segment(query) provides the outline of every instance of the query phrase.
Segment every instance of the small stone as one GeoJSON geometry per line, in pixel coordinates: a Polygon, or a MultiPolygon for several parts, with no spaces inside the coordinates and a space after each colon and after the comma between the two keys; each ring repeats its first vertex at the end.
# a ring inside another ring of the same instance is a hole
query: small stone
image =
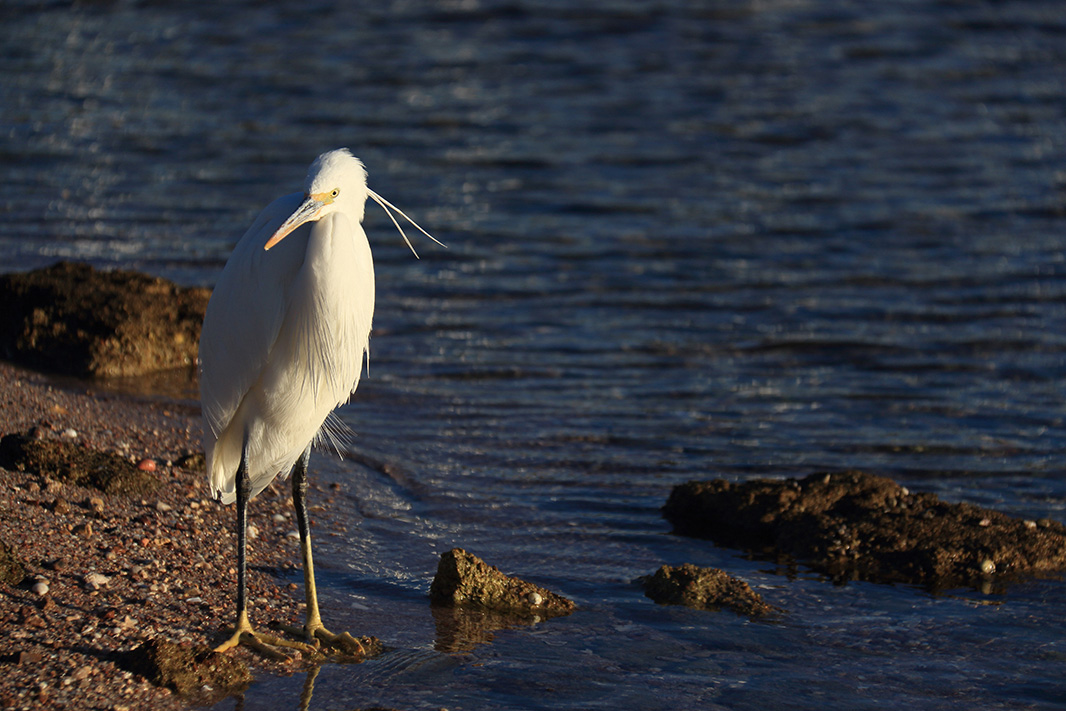
{"type": "Polygon", "coordinates": [[[157,468],[157,464],[154,459],[146,458],[138,461],[137,468],[142,471],[151,472],[155,472],[157,468]]]}
{"type": "Polygon", "coordinates": [[[290,539],[299,539],[299,532],[294,530],[287,533],[286,537],[290,539]]]}
{"type": "Polygon", "coordinates": [[[995,563],[990,559],[986,559],[981,562],[980,567],[982,573],[986,575],[990,575],[995,573],[996,569],[995,563]]]}
{"type": "Polygon", "coordinates": [[[286,518],[283,514],[277,513],[272,516],[272,520],[276,523],[284,523],[288,520],[286,518]]]}
{"type": "Polygon", "coordinates": [[[77,535],[85,537],[91,537],[93,534],[91,523],[85,522],[86,523],[79,524],[73,527],[72,532],[77,535]]]}
{"type": "Polygon", "coordinates": [[[65,515],[70,513],[70,504],[65,499],[57,498],[53,504],[53,512],[60,515],[65,515]]]}
{"type": "Polygon", "coordinates": [[[41,655],[37,653],[29,651],[23,651],[18,654],[17,663],[19,665],[39,664],[43,659],[41,655]]]}
{"type": "Polygon", "coordinates": [[[36,595],[41,596],[47,595],[50,589],[48,583],[45,581],[38,581],[33,585],[31,589],[36,595]]]}
{"type": "Polygon", "coordinates": [[[98,589],[103,586],[107,585],[110,581],[109,577],[99,573],[89,573],[83,577],[85,584],[92,589],[98,589]]]}
{"type": "Polygon", "coordinates": [[[980,519],[979,526],[983,527],[987,527],[991,525],[991,521],[989,518],[985,518],[981,520],[980,519]]]}
{"type": "Polygon", "coordinates": [[[66,428],[62,433],[62,437],[73,439],[78,437],[78,433],[75,429],[71,428],[66,428]]]}
{"type": "Polygon", "coordinates": [[[162,501],[158,501],[155,506],[156,510],[160,512],[168,512],[172,510],[172,507],[168,504],[162,501]]]}
{"type": "Polygon", "coordinates": [[[259,529],[254,525],[247,525],[247,534],[249,539],[256,539],[259,534],[259,529]]]}
{"type": "Polygon", "coordinates": [[[537,606],[541,604],[543,600],[542,596],[538,592],[532,591],[527,596],[527,600],[531,606],[537,606]]]}
{"type": "Polygon", "coordinates": [[[1036,529],[1037,525],[1036,521],[1029,520],[1024,521],[1024,525],[1027,529],[1032,530],[1036,529]]]}
{"type": "Polygon", "coordinates": [[[88,506],[93,512],[98,513],[103,513],[104,509],[104,500],[100,497],[90,497],[88,500],[88,506]]]}

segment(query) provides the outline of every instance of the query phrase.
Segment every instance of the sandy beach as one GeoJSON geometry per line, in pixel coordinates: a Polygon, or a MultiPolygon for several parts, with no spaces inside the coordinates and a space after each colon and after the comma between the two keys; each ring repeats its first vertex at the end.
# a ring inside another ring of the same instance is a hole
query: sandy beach
{"type": "MultiPolygon", "coordinates": [[[[222,640],[221,630],[231,622],[235,585],[233,511],[211,501],[194,456],[201,451],[199,412],[187,403],[163,403],[100,391],[74,381],[61,382],[0,362],[0,434],[29,433],[35,439],[63,441],[120,455],[158,479],[160,486],[147,497],[113,496],[36,473],[0,469],[0,539],[13,549],[27,574],[19,585],[0,585],[0,670],[0,708],[185,709],[190,705],[176,694],[124,669],[122,655],[153,638],[206,646],[222,640]]],[[[281,482],[254,499],[250,509],[250,597],[254,624],[265,625],[274,620],[300,624],[302,615],[302,590],[277,576],[298,568],[298,547],[287,485],[281,482]]],[[[253,673],[286,669],[240,648],[229,654],[249,663],[253,673]]]]}

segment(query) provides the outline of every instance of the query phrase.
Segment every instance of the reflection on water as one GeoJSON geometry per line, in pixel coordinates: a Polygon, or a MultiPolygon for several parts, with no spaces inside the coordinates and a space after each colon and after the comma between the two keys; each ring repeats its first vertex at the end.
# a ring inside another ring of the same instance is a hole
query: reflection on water
{"type": "Polygon", "coordinates": [[[434,649],[443,653],[458,653],[470,651],[477,645],[491,643],[496,631],[534,625],[540,622],[539,618],[524,618],[485,609],[472,609],[463,607],[433,606],[432,611],[436,632],[434,649]]]}
{"type": "MultiPolygon", "coordinates": [[[[1066,23],[1058,3],[1044,0],[993,3],[689,2],[567,4],[542,0],[355,4],[220,1],[205,10],[126,2],[66,6],[12,2],[0,7],[0,146],[3,181],[0,264],[21,270],[68,258],[149,271],[189,284],[212,284],[232,246],[261,206],[298,186],[309,161],[324,149],[347,145],[368,164],[371,186],[450,246],[423,248],[415,261],[379,210],[367,210],[379,290],[369,374],[343,416],[354,431],[353,456],[340,463],[317,454],[314,477],[342,488],[319,517],[339,535],[325,539],[321,594],[347,615],[340,626],[373,634],[422,663],[323,667],[315,683],[315,706],[582,708],[826,708],[978,706],[1000,708],[1059,703],[1064,590],[1057,580],[1014,585],[991,606],[975,592],[931,597],[909,589],[785,577],[729,551],[670,536],[658,510],[674,483],[701,477],[783,476],[855,468],[893,475],[906,486],[1032,518],[1064,518],[1066,334],[1066,81],[1066,23]],[[438,624],[425,599],[439,553],[460,545],[576,600],[577,613],[529,627],[502,628],[462,652],[437,652],[438,624]],[[653,606],[630,581],[666,563],[724,567],[788,613],[781,623],[763,624],[653,606]]],[[[243,708],[299,707],[300,679],[260,679],[243,699],[243,708]]]]}

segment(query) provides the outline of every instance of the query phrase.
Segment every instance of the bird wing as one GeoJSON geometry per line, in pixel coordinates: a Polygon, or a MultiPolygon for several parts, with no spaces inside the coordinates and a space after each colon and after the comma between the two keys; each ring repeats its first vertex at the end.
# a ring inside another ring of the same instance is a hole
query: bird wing
{"type": "Polygon", "coordinates": [[[301,203],[301,194],[291,194],[277,199],[265,208],[238,243],[215,287],[206,312],[199,352],[205,448],[209,456],[215,442],[229,423],[246,394],[259,377],[270,355],[284,320],[289,287],[303,264],[303,250],[306,245],[308,226],[300,228],[268,253],[262,247],[280,225],[301,203]]]}

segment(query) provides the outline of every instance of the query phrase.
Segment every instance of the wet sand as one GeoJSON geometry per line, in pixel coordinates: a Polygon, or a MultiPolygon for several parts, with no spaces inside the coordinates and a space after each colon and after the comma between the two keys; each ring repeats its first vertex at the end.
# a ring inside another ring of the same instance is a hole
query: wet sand
{"type": "MultiPolygon", "coordinates": [[[[26,574],[19,585],[0,584],[0,708],[173,709],[190,707],[188,701],[124,669],[122,655],[154,638],[205,646],[222,641],[222,629],[232,621],[235,589],[234,509],[211,502],[196,455],[201,451],[199,411],[189,403],[152,401],[55,382],[38,374],[0,363],[0,434],[27,433],[38,439],[63,441],[119,455],[136,464],[151,459],[160,484],[150,495],[129,497],[66,483],[52,476],[0,468],[0,539],[14,551],[26,574]]],[[[253,624],[264,626],[273,621],[302,624],[302,587],[285,579],[298,580],[299,552],[287,483],[282,481],[251,502],[250,523],[257,535],[250,542],[249,594],[253,624]]],[[[287,667],[240,648],[229,654],[247,662],[253,672],[283,672],[287,667]]]]}

